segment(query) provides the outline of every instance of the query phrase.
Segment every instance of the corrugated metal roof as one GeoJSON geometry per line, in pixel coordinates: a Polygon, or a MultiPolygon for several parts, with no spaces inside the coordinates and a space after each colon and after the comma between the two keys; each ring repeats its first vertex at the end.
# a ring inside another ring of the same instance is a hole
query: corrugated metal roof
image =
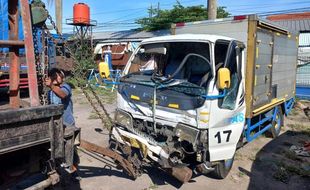
{"type": "Polygon", "coordinates": [[[288,20],[272,21],[274,22],[289,29],[291,31],[297,32],[310,31],[310,18],[306,19],[302,19],[298,20],[299,19],[293,20],[288,20]]]}
{"type": "Polygon", "coordinates": [[[93,39],[97,41],[112,42],[129,41],[133,41],[138,42],[148,38],[155,37],[159,36],[170,35],[170,31],[168,30],[162,30],[149,32],[143,31],[131,30],[126,30],[128,31],[107,32],[99,32],[93,33],[93,39]]]}
{"type": "Polygon", "coordinates": [[[296,20],[309,19],[310,17],[310,12],[304,12],[300,13],[295,13],[285,14],[271,15],[267,17],[267,19],[272,21],[289,20],[296,20]]]}

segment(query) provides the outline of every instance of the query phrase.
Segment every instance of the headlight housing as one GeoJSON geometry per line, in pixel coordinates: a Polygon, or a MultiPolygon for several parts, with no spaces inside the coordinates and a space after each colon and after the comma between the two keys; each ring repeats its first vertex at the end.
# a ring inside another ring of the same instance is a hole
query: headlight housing
{"type": "Polygon", "coordinates": [[[132,118],[130,114],[126,112],[119,110],[117,110],[115,116],[115,123],[123,127],[128,128],[132,128],[133,124],[132,118]]]}
{"type": "Polygon", "coordinates": [[[178,138],[182,141],[184,140],[189,142],[195,145],[198,139],[199,131],[199,130],[188,126],[180,123],[178,123],[174,131],[175,136],[180,137],[178,138]]]}

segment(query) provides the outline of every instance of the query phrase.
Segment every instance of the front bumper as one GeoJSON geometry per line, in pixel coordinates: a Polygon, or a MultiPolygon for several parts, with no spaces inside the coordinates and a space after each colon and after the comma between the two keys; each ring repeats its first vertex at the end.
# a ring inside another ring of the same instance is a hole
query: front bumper
{"type": "Polygon", "coordinates": [[[124,130],[119,127],[115,126],[112,130],[112,137],[114,141],[115,140],[123,144],[125,144],[138,148],[140,148],[136,146],[137,144],[146,149],[143,152],[145,151],[146,155],[154,161],[158,163],[163,167],[167,166],[167,162],[169,157],[169,154],[159,145],[152,141],[137,134],[127,131],[124,130]]]}
{"type": "Polygon", "coordinates": [[[167,153],[161,146],[156,144],[156,142],[153,142],[146,139],[146,138],[134,133],[126,131],[118,127],[116,130],[116,126],[112,128],[112,133],[111,137],[113,141],[114,140],[124,144],[126,144],[133,147],[139,146],[141,146],[136,148],[138,148],[145,149],[141,151],[146,152],[145,156],[147,156],[160,165],[162,169],[169,173],[181,182],[184,183],[188,182],[191,179],[192,175],[192,169],[188,168],[187,166],[175,167],[169,165],[168,159],[169,155],[167,153]]]}

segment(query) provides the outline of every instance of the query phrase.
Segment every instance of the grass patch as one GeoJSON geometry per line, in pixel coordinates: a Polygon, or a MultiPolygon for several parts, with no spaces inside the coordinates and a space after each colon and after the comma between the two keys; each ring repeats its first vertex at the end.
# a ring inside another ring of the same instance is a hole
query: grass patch
{"type": "Polygon", "coordinates": [[[273,175],[273,176],[275,179],[284,183],[288,183],[289,180],[291,176],[296,175],[304,177],[310,177],[310,171],[305,170],[298,164],[292,165],[294,164],[287,164],[282,161],[281,161],[277,163],[278,168],[274,174],[273,175]]]}
{"type": "Polygon", "coordinates": [[[142,189],[144,190],[151,190],[159,188],[160,187],[156,184],[149,184],[151,185],[147,188],[142,189]]]}
{"type": "Polygon", "coordinates": [[[273,178],[278,181],[280,181],[287,184],[289,181],[290,176],[286,169],[283,167],[279,167],[273,175],[273,178]]]}
{"type": "MultiPolygon", "coordinates": [[[[112,93],[111,89],[107,89],[99,87],[92,87],[94,91],[100,99],[101,102],[102,100],[102,103],[107,104],[113,104],[116,100],[116,96],[117,90],[114,90],[112,93]]],[[[87,93],[92,97],[94,98],[92,93],[90,89],[86,88],[87,93]]]]}
{"type": "Polygon", "coordinates": [[[238,177],[242,178],[242,177],[246,176],[244,175],[246,174],[240,171],[238,173],[238,177]]]}
{"type": "Polygon", "coordinates": [[[284,151],[284,156],[288,158],[288,159],[295,160],[299,160],[298,156],[293,152],[288,150],[289,151],[284,151]]]}
{"type": "MultiPolygon", "coordinates": [[[[91,85],[95,92],[100,98],[103,103],[106,103],[111,104],[115,102],[116,98],[116,91],[118,90],[114,89],[112,93],[111,91],[113,90],[107,86],[106,87],[108,88],[101,87],[95,86],[97,85],[90,83],[92,84],[88,84],[88,85],[91,85]]],[[[75,91],[79,91],[78,88],[78,84],[77,80],[71,77],[66,80],[66,81],[75,91]]],[[[83,81],[83,84],[80,84],[85,87],[87,84],[86,82],[87,81],[83,81]]],[[[86,88],[86,90],[90,95],[92,94],[88,88],[86,88]]],[[[103,86],[105,85],[103,84],[102,84],[103,86]]]]}
{"type": "Polygon", "coordinates": [[[93,113],[91,113],[88,118],[89,119],[100,119],[98,115],[99,114],[93,113]]]}

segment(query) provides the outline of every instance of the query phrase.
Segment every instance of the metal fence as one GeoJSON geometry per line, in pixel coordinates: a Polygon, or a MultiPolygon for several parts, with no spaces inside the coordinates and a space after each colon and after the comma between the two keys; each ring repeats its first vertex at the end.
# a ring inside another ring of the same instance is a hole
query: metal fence
{"type": "Polygon", "coordinates": [[[298,67],[297,70],[297,75],[296,82],[297,86],[308,86],[310,89],[310,64],[306,64],[308,65],[303,65],[298,67]]]}

